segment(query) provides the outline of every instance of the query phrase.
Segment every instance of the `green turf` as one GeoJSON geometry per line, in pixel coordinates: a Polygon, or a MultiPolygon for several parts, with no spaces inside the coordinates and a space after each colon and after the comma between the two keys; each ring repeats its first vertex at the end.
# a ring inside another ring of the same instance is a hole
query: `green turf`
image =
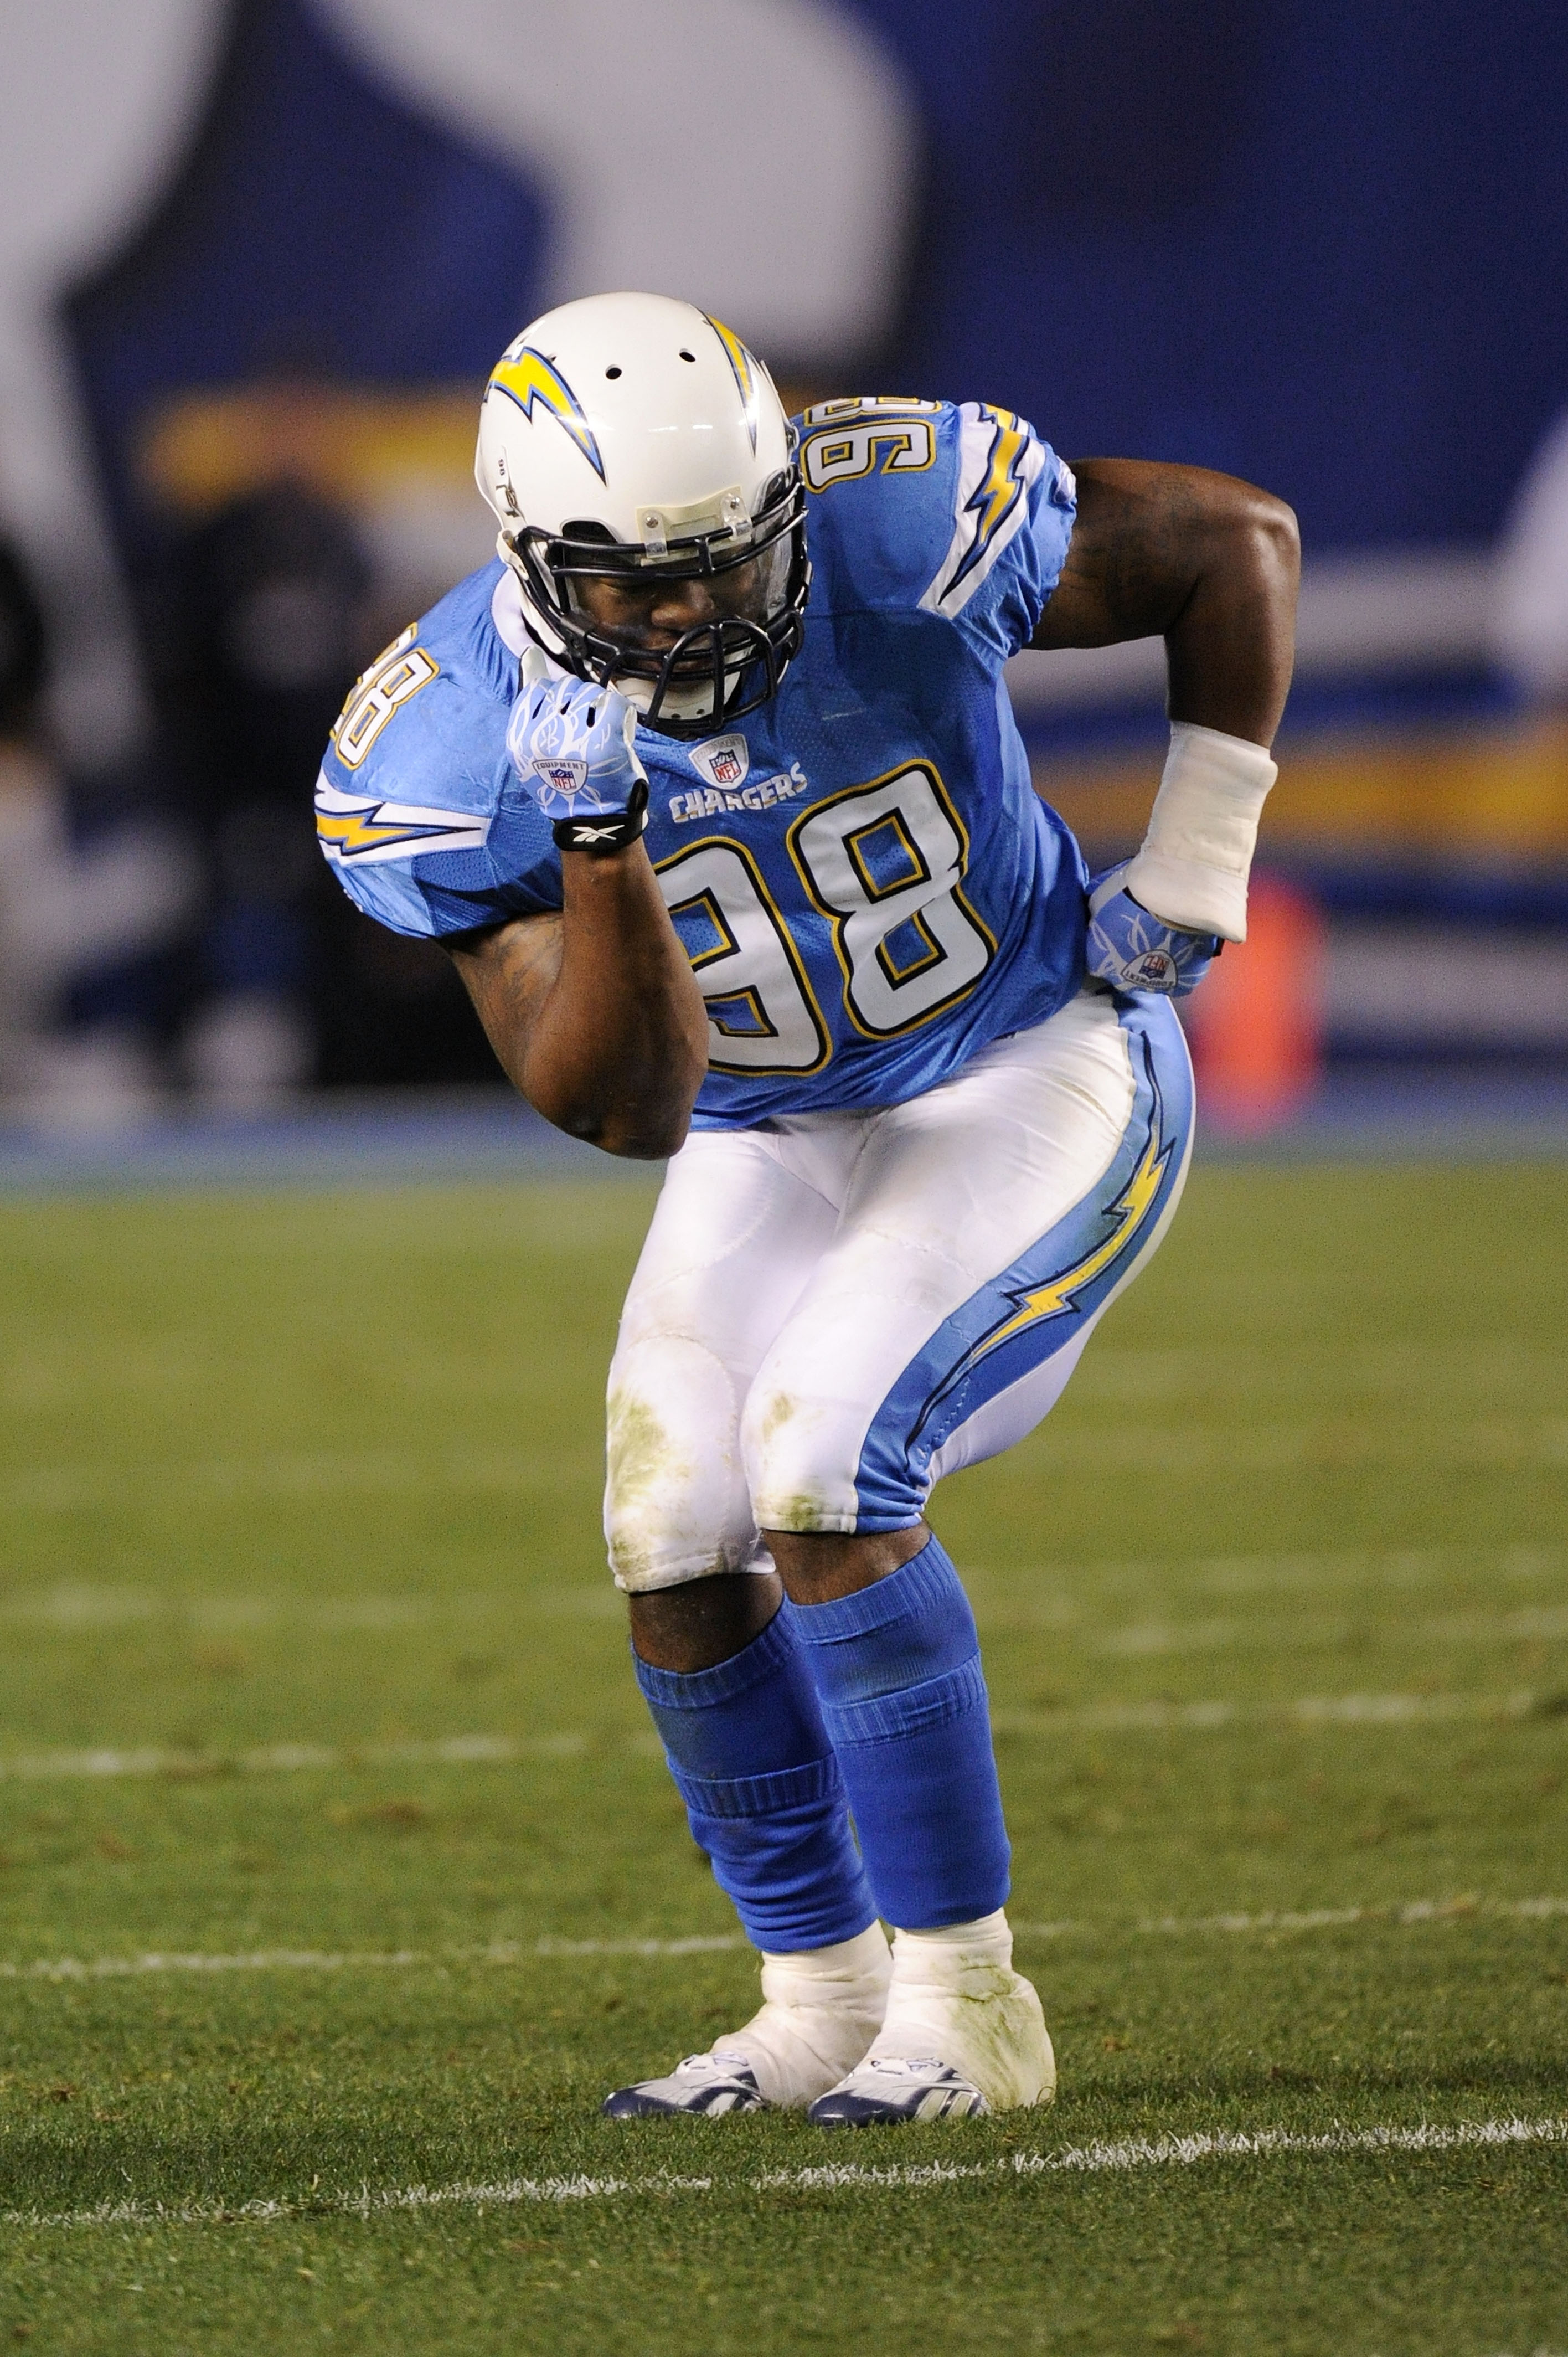
{"type": "Polygon", "coordinates": [[[0,2002],[5,2007],[0,2337],[78,2352],[658,2352],[660,2357],[886,2349],[1384,2352],[1568,2351],[1568,2144],[1260,2153],[1102,2170],[1017,2171],[1011,2160],[1136,2137],[1473,2124],[1568,2115],[1568,1914],[1520,1907],[1568,1897],[1568,1422],[1560,1168],[1200,1170],[1162,1257],[1110,1318],[1048,1427],[1008,1459],[950,1483],[934,1514],[977,1599],[1018,1861],[1013,1913],[1058,2043],[1063,2092],[1053,2113],[841,2140],[773,2118],[614,2128],[595,2116],[603,2088],[669,2061],[749,2009],[752,1967],[738,1945],[640,1958],[569,1943],[725,1938],[734,1927],[686,1836],[633,1689],[596,1535],[597,1405],[615,1310],[649,1198],[623,1185],[8,1204],[1,1209],[0,2002]],[[377,2209],[381,2193],[579,2177],[598,2193],[377,2209]],[[986,2174],[842,2186],[762,2180],[829,2164],[885,2170],[996,2163],[986,2174]],[[177,1958],[272,1960],[198,1971],[177,1958]]]}

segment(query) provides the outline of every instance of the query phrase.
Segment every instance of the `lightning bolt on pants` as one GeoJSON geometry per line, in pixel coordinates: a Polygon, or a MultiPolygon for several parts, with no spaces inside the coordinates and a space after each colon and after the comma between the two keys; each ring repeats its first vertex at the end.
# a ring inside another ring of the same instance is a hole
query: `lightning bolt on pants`
{"type": "Polygon", "coordinates": [[[840,1533],[910,1527],[942,1474],[998,1453],[1029,1432],[1057,1401],[1095,1321],[1160,1242],[1184,1180],[1192,1127],[1190,1064],[1169,1002],[1087,992],[1045,1024],[992,1045],[941,1087],[891,1109],[784,1119],[772,1131],[695,1132],[673,1161],[626,1303],[610,1377],[606,1532],[618,1584],[629,1590],[662,1587],[756,1561],[761,1527],[840,1533]]]}

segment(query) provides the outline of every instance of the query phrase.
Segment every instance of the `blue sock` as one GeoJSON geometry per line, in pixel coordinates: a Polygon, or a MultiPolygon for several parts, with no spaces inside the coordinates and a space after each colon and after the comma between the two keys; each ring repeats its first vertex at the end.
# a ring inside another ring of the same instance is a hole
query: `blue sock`
{"type": "Polygon", "coordinates": [[[757,1947],[779,1953],[816,1948],[854,1938],[875,1919],[875,1910],[850,1829],[844,1791],[808,1671],[798,1655],[789,1619],[783,1611],[739,1653],[707,1670],[687,1674],[661,1670],[633,1655],[635,1669],[686,1807],[693,1836],[711,1859],[716,1881],[735,1903],[743,1927],[757,1947]]]}
{"type": "Polygon", "coordinates": [[[896,1926],[921,1931],[974,1920],[1002,1906],[1007,1895],[1009,1858],[973,1616],[955,1569],[935,1538],[897,1572],[846,1598],[814,1606],[784,1607],[811,1666],[827,1729],[839,1761],[873,1894],[881,1915],[896,1926]]]}

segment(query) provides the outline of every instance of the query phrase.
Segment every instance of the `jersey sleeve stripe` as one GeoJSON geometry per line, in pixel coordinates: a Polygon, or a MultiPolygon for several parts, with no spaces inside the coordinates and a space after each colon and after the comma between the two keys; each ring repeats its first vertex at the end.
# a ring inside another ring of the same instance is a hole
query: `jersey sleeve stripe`
{"type": "Polygon", "coordinates": [[[1011,411],[973,404],[962,404],[958,475],[954,496],[954,527],[941,565],[919,600],[920,608],[958,616],[983,584],[1028,516],[1030,490],[1044,466],[1044,448],[1031,429],[1011,411]]]}
{"type": "Polygon", "coordinates": [[[489,815],[385,801],[371,795],[348,793],[334,786],[324,774],[318,780],[315,796],[317,836],[329,863],[360,866],[443,852],[476,850],[487,843],[490,823],[489,815]]]}

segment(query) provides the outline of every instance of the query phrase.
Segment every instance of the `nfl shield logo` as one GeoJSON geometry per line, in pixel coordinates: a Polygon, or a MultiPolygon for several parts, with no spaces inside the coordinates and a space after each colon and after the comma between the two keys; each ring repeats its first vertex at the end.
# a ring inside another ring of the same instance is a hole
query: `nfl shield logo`
{"type": "Polygon", "coordinates": [[[690,749],[689,757],[697,772],[711,785],[729,791],[744,783],[749,769],[749,748],[744,735],[733,733],[713,738],[690,749]]]}
{"type": "Polygon", "coordinates": [[[543,758],[536,759],[532,766],[539,783],[540,806],[548,813],[558,804],[564,803],[569,814],[575,799],[585,789],[588,764],[582,760],[543,758]]]}

